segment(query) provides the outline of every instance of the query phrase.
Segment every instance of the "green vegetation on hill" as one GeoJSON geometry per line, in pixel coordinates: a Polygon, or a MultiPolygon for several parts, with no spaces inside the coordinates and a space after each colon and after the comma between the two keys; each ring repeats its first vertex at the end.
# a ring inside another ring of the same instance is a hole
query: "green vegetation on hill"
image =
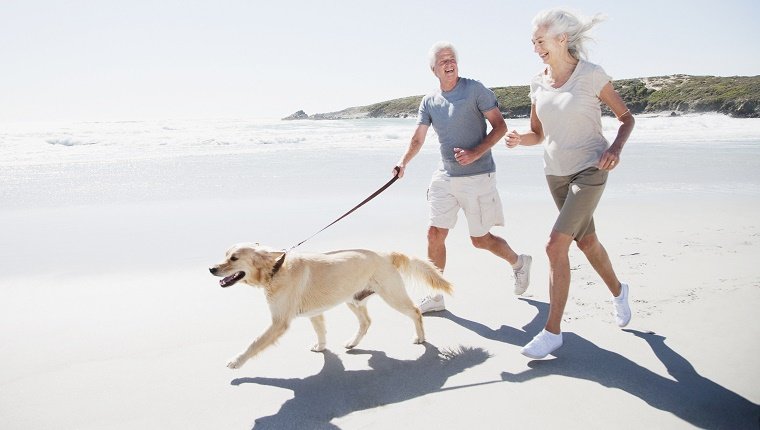
{"type": "Polygon", "coordinates": [[[531,105],[529,94],[529,86],[523,86],[498,87],[492,88],[497,98],[502,113],[507,117],[526,117],[530,115],[531,105]]]}
{"type": "Polygon", "coordinates": [[[673,83],[664,86],[657,91],[652,92],[648,100],[647,111],[658,111],[669,110],[681,112],[704,112],[711,111],[724,113],[739,117],[758,117],[760,106],[760,76],[750,77],[724,77],[702,76],[697,77],[680,75],[669,78],[673,83]]]}
{"type": "MultiPolygon", "coordinates": [[[[668,76],[615,80],[613,84],[633,114],[671,112],[676,114],[691,113],[718,112],[736,117],[760,117],[760,76],[746,77],[728,77],[674,75],[668,76]]],[[[300,111],[284,119],[343,119],[366,118],[402,118],[416,116],[422,95],[418,95],[386,101],[365,106],[348,108],[337,112],[309,115],[300,111]]],[[[509,118],[530,116],[529,86],[492,87],[497,97],[503,115],[509,118]]],[[[608,115],[612,113],[603,105],[603,112],[608,115]]]]}

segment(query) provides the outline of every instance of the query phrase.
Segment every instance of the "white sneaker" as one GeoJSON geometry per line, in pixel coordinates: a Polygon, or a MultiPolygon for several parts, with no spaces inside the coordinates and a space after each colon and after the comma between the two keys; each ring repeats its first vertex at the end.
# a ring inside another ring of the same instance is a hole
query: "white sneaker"
{"type": "Polygon", "coordinates": [[[630,321],[632,316],[628,301],[629,288],[627,284],[621,283],[621,292],[619,296],[613,298],[614,314],[616,322],[619,327],[626,327],[630,321]]]}
{"type": "Polygon", "coordinates": [[[526,346],[522,348],[521,353],[526,356],[533,359],[542,359],[563,345],[563,341],[562,334],[554,334],[544,329],[529,342],[526,346]]]}
{"type": "Polygon", "coordinates": [[[521,255],[523,262],[522,267],[518,270],[514,270],[515,283],[514,290],[514,295],[522,295],[527,289],[529,285],[530,281],[530,272],[532,261],[532,257],[528,255],[521,255]]]}
{"type": "Polygon", "coordinates": [[[445,310],[444,297],[440,294],[435,295],[429,295],[423,298],[420,302],[418,306],[421,313],[425,313],[432,312],[441,311],[445,310]]]}

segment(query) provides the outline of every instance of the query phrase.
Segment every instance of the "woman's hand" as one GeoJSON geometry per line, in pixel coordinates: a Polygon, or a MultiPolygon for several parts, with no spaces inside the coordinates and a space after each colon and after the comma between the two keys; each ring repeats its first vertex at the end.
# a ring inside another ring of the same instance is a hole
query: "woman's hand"
{"type": "Polygon", "coordinates": [[[522,136],[515,130],[513,130],[508,133],[507,134],[504,139],[506,144],[507,148],[513,148],[522,144],[522,136]]]}
{"type": "Polygon", "coordinates": [[[620,161],[620,155],[621,149],[613,145],[604,152],[597,166],[601,170],[606,170],[610,171],[619,165],[620,161]]]}

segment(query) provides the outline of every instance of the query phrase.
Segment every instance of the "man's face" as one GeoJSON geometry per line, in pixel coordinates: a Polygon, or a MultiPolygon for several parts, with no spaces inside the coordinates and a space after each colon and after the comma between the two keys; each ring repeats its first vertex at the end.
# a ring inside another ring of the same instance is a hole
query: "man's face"
{"type": "Polygon", "coordinates": [[[435,65],[433,69],[434,74],[442,81],[450,80],[458,78],[458,68],[456,58],[453,51],[450,49],[442,49],[436,56],[435,65]]]}

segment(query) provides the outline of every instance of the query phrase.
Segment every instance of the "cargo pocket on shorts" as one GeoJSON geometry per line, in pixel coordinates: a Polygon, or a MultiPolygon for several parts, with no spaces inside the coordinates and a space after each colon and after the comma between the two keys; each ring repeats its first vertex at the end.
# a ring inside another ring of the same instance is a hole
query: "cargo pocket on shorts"
{"type": "Polygon", "coordinates": [[[481,214],[481,224],[485,227],[502,226],[504,221],[503,219],[502,204],[497,189],[487,194],[478,197],[478,202],[481,214]]]}

